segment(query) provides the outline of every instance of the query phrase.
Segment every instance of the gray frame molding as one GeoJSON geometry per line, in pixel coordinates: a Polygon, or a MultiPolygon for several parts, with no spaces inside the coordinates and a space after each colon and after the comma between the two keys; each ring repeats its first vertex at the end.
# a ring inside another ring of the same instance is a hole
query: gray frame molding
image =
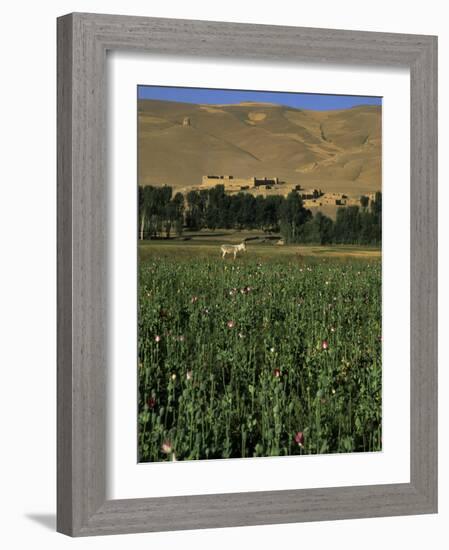
{"type": "Polygon", "coordinates": [[[302,28],[75,13],[58,18],[58,410],[58,438],[57,531],[73,536],[205,528],[431,513],[437,512],[437,37],[429,36],[302,28]],[[404,484],[118,500],[106,501],[105,447],[106,429],[106,379],[107,369],[106,336],[107,309],[106,266],[107,223],[106,214],[106,53],[109,49],[182,55],[399,66],[409,67],[411,76],[411,482],[404,484]]]}

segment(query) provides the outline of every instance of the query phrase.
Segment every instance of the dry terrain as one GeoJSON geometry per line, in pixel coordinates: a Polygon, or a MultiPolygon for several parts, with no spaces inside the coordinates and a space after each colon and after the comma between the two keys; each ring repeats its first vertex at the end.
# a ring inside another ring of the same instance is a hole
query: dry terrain
{"type": "Polygon", "coordinates": [[[140,100],[138,104],[139,156],[139,184],[167,185],[184,192],[194,187],[201,187],[202,175],[233,175],[240,178],[251,177],[277,177],[286,182],[276,189],[259,189],[259,193],[286,193],[298,183],[304,189],[320,188],[325,192],[339,192],[355,197],[381,189],[381,108],[376,106],[361,106],[343,110],[323,111],[302,110],[274,104],[258,103],[244,103],[232,105],[203,105],[152,100],[140,100]]]}

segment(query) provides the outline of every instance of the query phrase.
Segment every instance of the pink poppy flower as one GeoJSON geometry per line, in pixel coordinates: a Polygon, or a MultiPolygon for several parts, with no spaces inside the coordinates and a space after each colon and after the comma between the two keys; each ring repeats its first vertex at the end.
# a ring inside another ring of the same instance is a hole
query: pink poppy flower
{"type": "Polygon", "coordinates": [[[227,323],[227,327],[231,329],[234,328],[235,324],[233,320],[229,320],[227,323]]]}
{"type": "Polygon", "coordinates": [[[328,342],[327,340],[323,340],[322,343],[322,348],[323,350],[327,350],[329,346],[328,342]]]}
{"type": "Polygon", "coordinates": [[[156,343],[159,343],[161,341],[161,337],[158,335],[156,335],[154,339],[156,343]]]}
{"type": "Polygon", "coordinates": [[[168,440],[165,440],[162,444],[161,449],[163,453],[168,454],[172,453],[173,451],[172,443],[168,440]]]}
{"type": "Polygon", "coordinates": [[[304,445],[304,433],[300,431],[295,434],[294,439],[298,446],[303,447],[304,445]]]}

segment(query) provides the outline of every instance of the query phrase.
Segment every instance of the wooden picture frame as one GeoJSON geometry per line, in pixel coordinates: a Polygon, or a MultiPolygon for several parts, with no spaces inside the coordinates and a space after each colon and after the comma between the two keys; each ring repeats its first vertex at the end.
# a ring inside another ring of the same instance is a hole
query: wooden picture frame
{"type": "Polygon", "coordinates": [[[432,513],[437,512],[437,37],[429,36],[319,29],[75,13],[58,18],[58,438],[57,531],[74,536],[222,527],[432,513]],[[106,54],[107,50],[130,50],[150,53],[235,58],[385,65],[409,68],[411,77],[411,339],[410,482],[397,484],[118,500],[106,500],[106,377],[108,362],[106,341],[107,295],[106,171],[106,54]]]}

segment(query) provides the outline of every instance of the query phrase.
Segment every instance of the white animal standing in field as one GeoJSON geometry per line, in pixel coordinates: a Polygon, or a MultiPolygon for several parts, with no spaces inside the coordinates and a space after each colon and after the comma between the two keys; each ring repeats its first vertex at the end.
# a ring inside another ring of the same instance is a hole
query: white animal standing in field
{"type": "Polygon", "coordinates": [[[225,257],[227,253],[231,254],[231,252],[234,256],[234,260],[235,260],[238,252],[242,251],[246,252],[246,246],[245,242],[240,243],[242,244],[236,245],[227,245],[225,244],[221,246],[221,251],[223,260],[225,257]]]}

